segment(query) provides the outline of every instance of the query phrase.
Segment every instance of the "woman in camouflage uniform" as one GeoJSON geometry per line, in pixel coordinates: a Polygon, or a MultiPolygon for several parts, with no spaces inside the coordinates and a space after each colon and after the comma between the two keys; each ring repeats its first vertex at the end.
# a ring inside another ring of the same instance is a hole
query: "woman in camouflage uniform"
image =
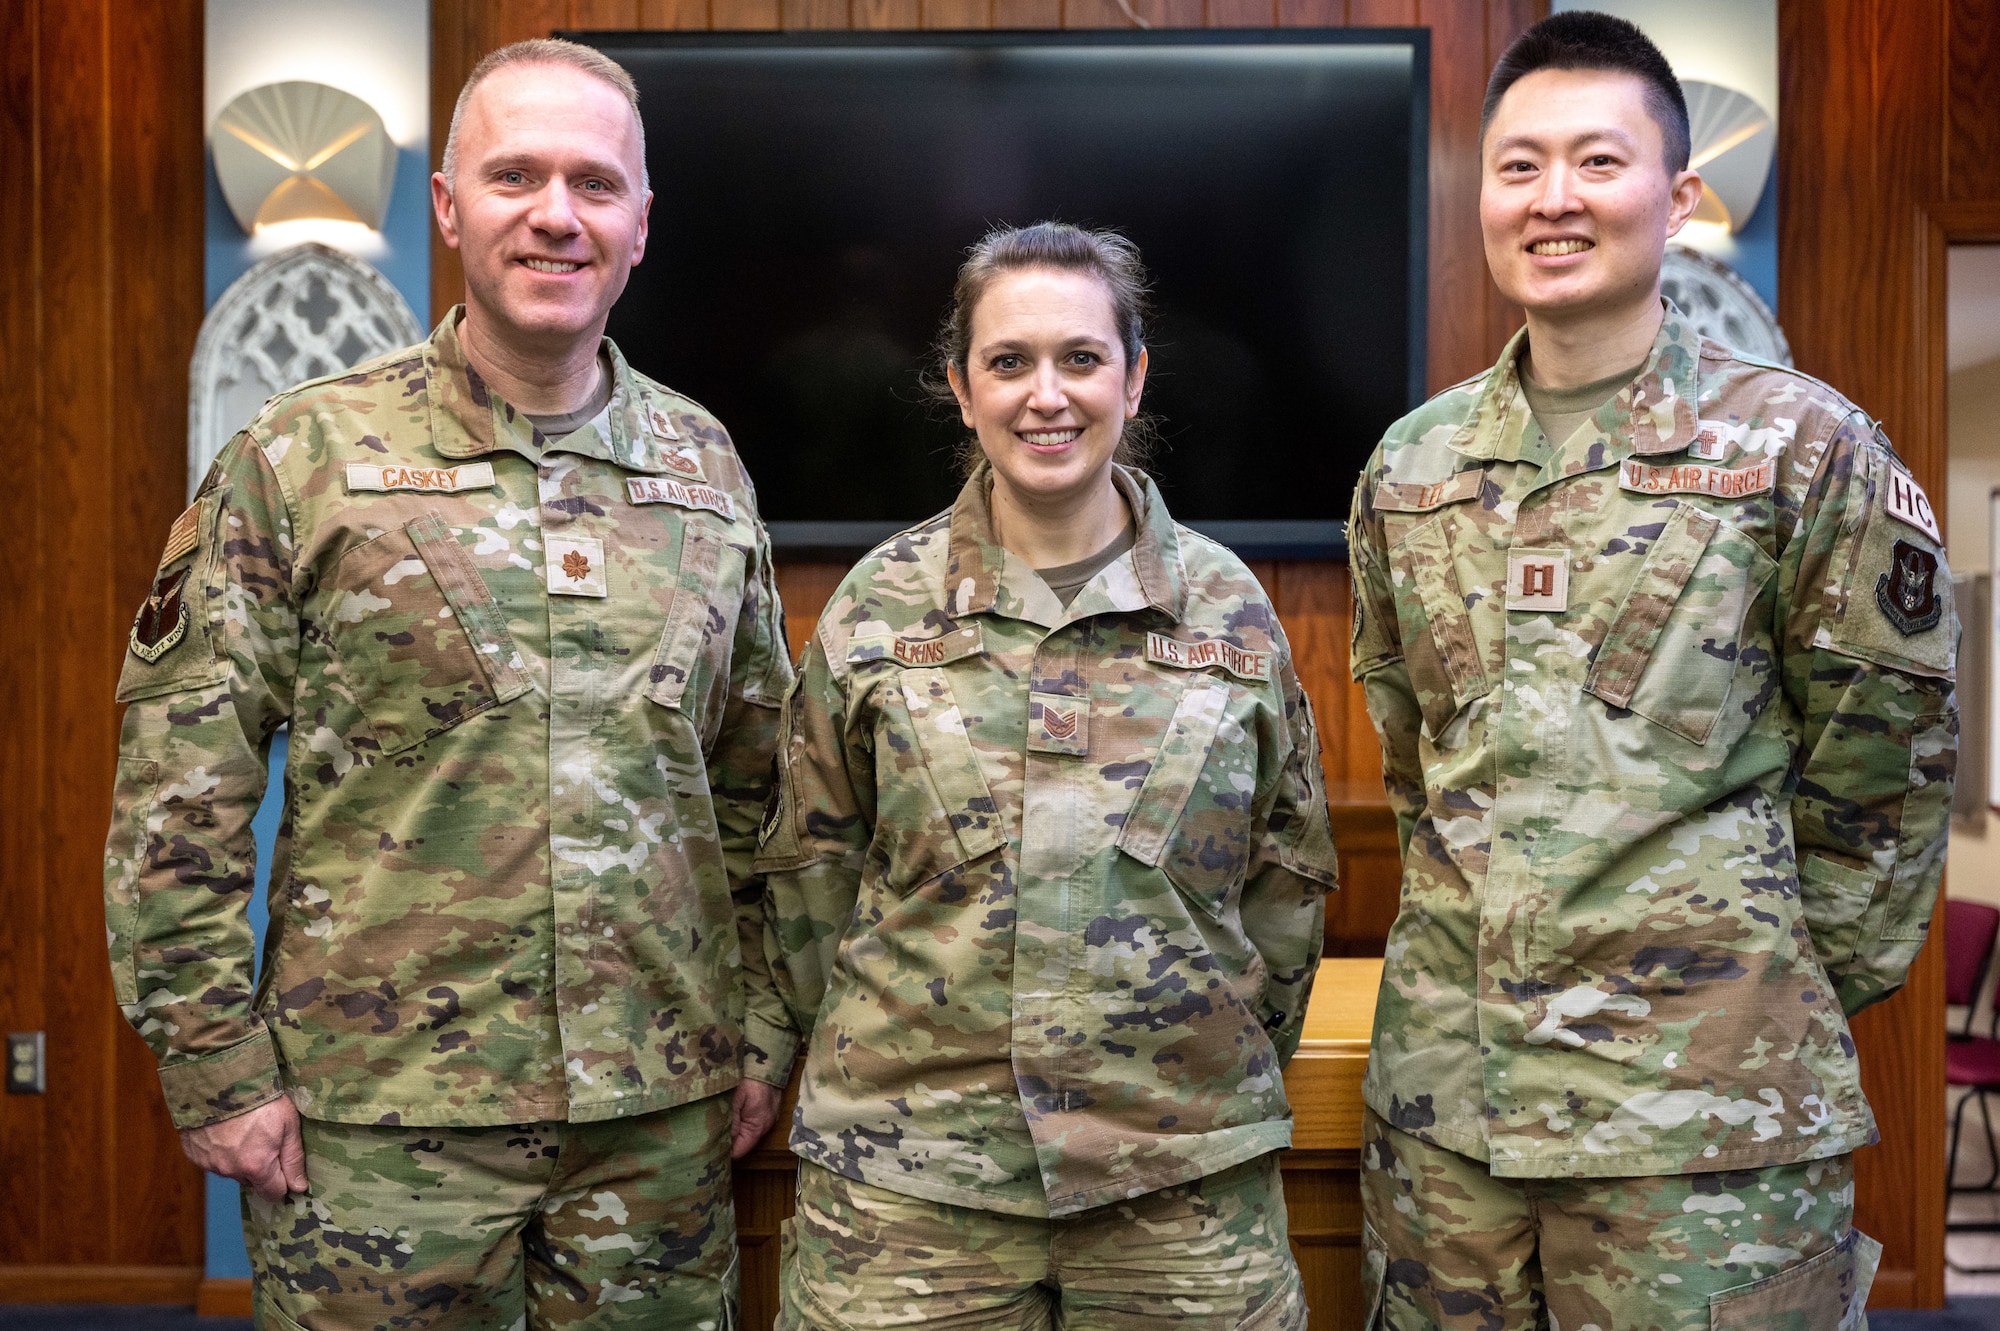
{"type": "Polygon", "coordinates": [[[1163,1317],[1215,1328],[1304,1326],[1275,1155],[1292,1133],[1280,1070],[1298,1041],[1335,869],[1312,719],[1271,605],[1231,552],[1173,522],[1147,476],[1115,460],[1144,388],[1138,253],[1122,237],[1049,224],[988,235],[963,266],[942,349],[947,381],[980,454],[953,508],[878,547],[849,574],[823,613],[786,712],[780,798],[765,826],[758,861],[770,888],[772,992],[753,1001],[751,1037],[770,1058],[755,1075],[781,1085],[800,1042],[810,1042],[792,1145],[804,1164],[784,1262],[782,1326],[1132,1326],[1163,1317]]]}

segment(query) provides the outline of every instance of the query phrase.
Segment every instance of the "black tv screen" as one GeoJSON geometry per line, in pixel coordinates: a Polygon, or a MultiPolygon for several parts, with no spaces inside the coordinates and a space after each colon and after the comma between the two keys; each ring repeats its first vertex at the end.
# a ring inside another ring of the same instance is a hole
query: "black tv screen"
{"type": "Polygon", "coordinates": [[[990,226],[1053,219],[1120,230],[1138,244],[1154,280],[1147,407],[1163,435],[1150,467],[1174,516],[1251,556],[1344,554],[1340,531],[1357,472],[1386,425],[1421,400],[1423,384],[1428,46],[1423,30],[1182,32],[949,33],[573,34],[625,64],[639,85],[654,198],[647,254],[610,319],[610,333],[637,368],[703,403],[724,421],[753,475],[776,546],[792,555],[850,556],[949,505],[959,486],[957,452],[967,433],[954,412],[928,402],[919,384],[963,254],[990,226]]]}

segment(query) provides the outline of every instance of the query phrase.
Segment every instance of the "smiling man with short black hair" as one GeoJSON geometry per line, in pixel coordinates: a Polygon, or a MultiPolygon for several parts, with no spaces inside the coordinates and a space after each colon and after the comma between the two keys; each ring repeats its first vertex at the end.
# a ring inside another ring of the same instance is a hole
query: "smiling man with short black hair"
{"type": "Polygon", "coordinates": [[[1400,913],[1390,935],[1367,1082],[1363,1188],[1373,1324],[1397,1330],[1859,1328],[1879,1247],[1853,1227],[1852,1152],[1875,1139],[1847,1018],[1898,989],[1923,940],[1940,878],[1956,746],[1951,582],[1931,505],[1871,419],[1823,383],[1704,340],[1659,293],[1664,247],[1698,203],[1683,96],[1665,60],[1634,26],[1602,14],[1571,11],[1537,23],[1502,57],[1489,87],[1482,141],[1481,217],[1489,270],[1528,323],[1494,366],[1391,426],[1357,487],[1349,536],[1355,595],[1354,675],[1364,686],[1406,855],[1400,913]]]}

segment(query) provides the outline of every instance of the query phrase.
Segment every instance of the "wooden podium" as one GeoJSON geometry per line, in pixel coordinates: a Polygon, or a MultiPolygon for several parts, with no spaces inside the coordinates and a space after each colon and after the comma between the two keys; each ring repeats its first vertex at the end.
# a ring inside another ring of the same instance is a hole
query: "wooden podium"
{"type": "MultiPolygon", "coordinates": [[[[1326,958],[1322,961],[1298,1051],[1284,1075],[1295,1119],[1294,1144],[1282,1159],[1292,1245],[1304,1278],[1313,1331],[1349,1331],[1361,1323],[1359,1278],[1361,1223],[1358,1172],[1363,1112],[1361,1092],[1382,965],[1381,958],[1326,958]]],[[[735,1193],[741,1262],[741,1324],[749,1331],[767,1331],[777,1313],[778,1230],[793,1211],[796,1160],[786,1148],[797,1084],[793,1084],[773,1132],[736,1166],[735,1193]]]]}

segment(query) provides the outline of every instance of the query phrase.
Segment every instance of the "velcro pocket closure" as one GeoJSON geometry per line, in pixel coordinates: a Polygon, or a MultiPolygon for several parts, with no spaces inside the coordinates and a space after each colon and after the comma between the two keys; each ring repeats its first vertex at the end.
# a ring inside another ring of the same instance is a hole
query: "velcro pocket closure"
{"type": "Polygon", "coordinates": [[[987,785],[947,675],[940,669],[926,668],[903,671],[889,691],[889,708],[903,713],[906,725],[892,714],[888,723],[910,741],[912,764],[898,775],[922,791],[931,803],[927,816],[911,819],[881,817],[876,824],[876,837],[892,840],[881,848],[887,852],[889,886],[902,892],[950,869],[996,850],[1005,844],[997,808],[987,785]]]}
{"type": "Polygon", "coordinates": [[[1230,761],[1211,762],[1232,691],[1228,682],[1199,676],[1189,679],[1145,779],[1128,813],[1115,845],[1134,859],[1162,872],[1208,916],[1219,919],[1248,862],[1249,809],[1254,788],[1254,747],[1247,743],[1231,745],[1230,761]]]}
{"type": "Polygon", "coordinates": [[[1721,525],[1720,520],[1687,503],[1680,503],[1654,542],[1597,650],[1585,689],[1615,707],[1628,708],[1667,622],[1710,539],[1721,525]]]}

